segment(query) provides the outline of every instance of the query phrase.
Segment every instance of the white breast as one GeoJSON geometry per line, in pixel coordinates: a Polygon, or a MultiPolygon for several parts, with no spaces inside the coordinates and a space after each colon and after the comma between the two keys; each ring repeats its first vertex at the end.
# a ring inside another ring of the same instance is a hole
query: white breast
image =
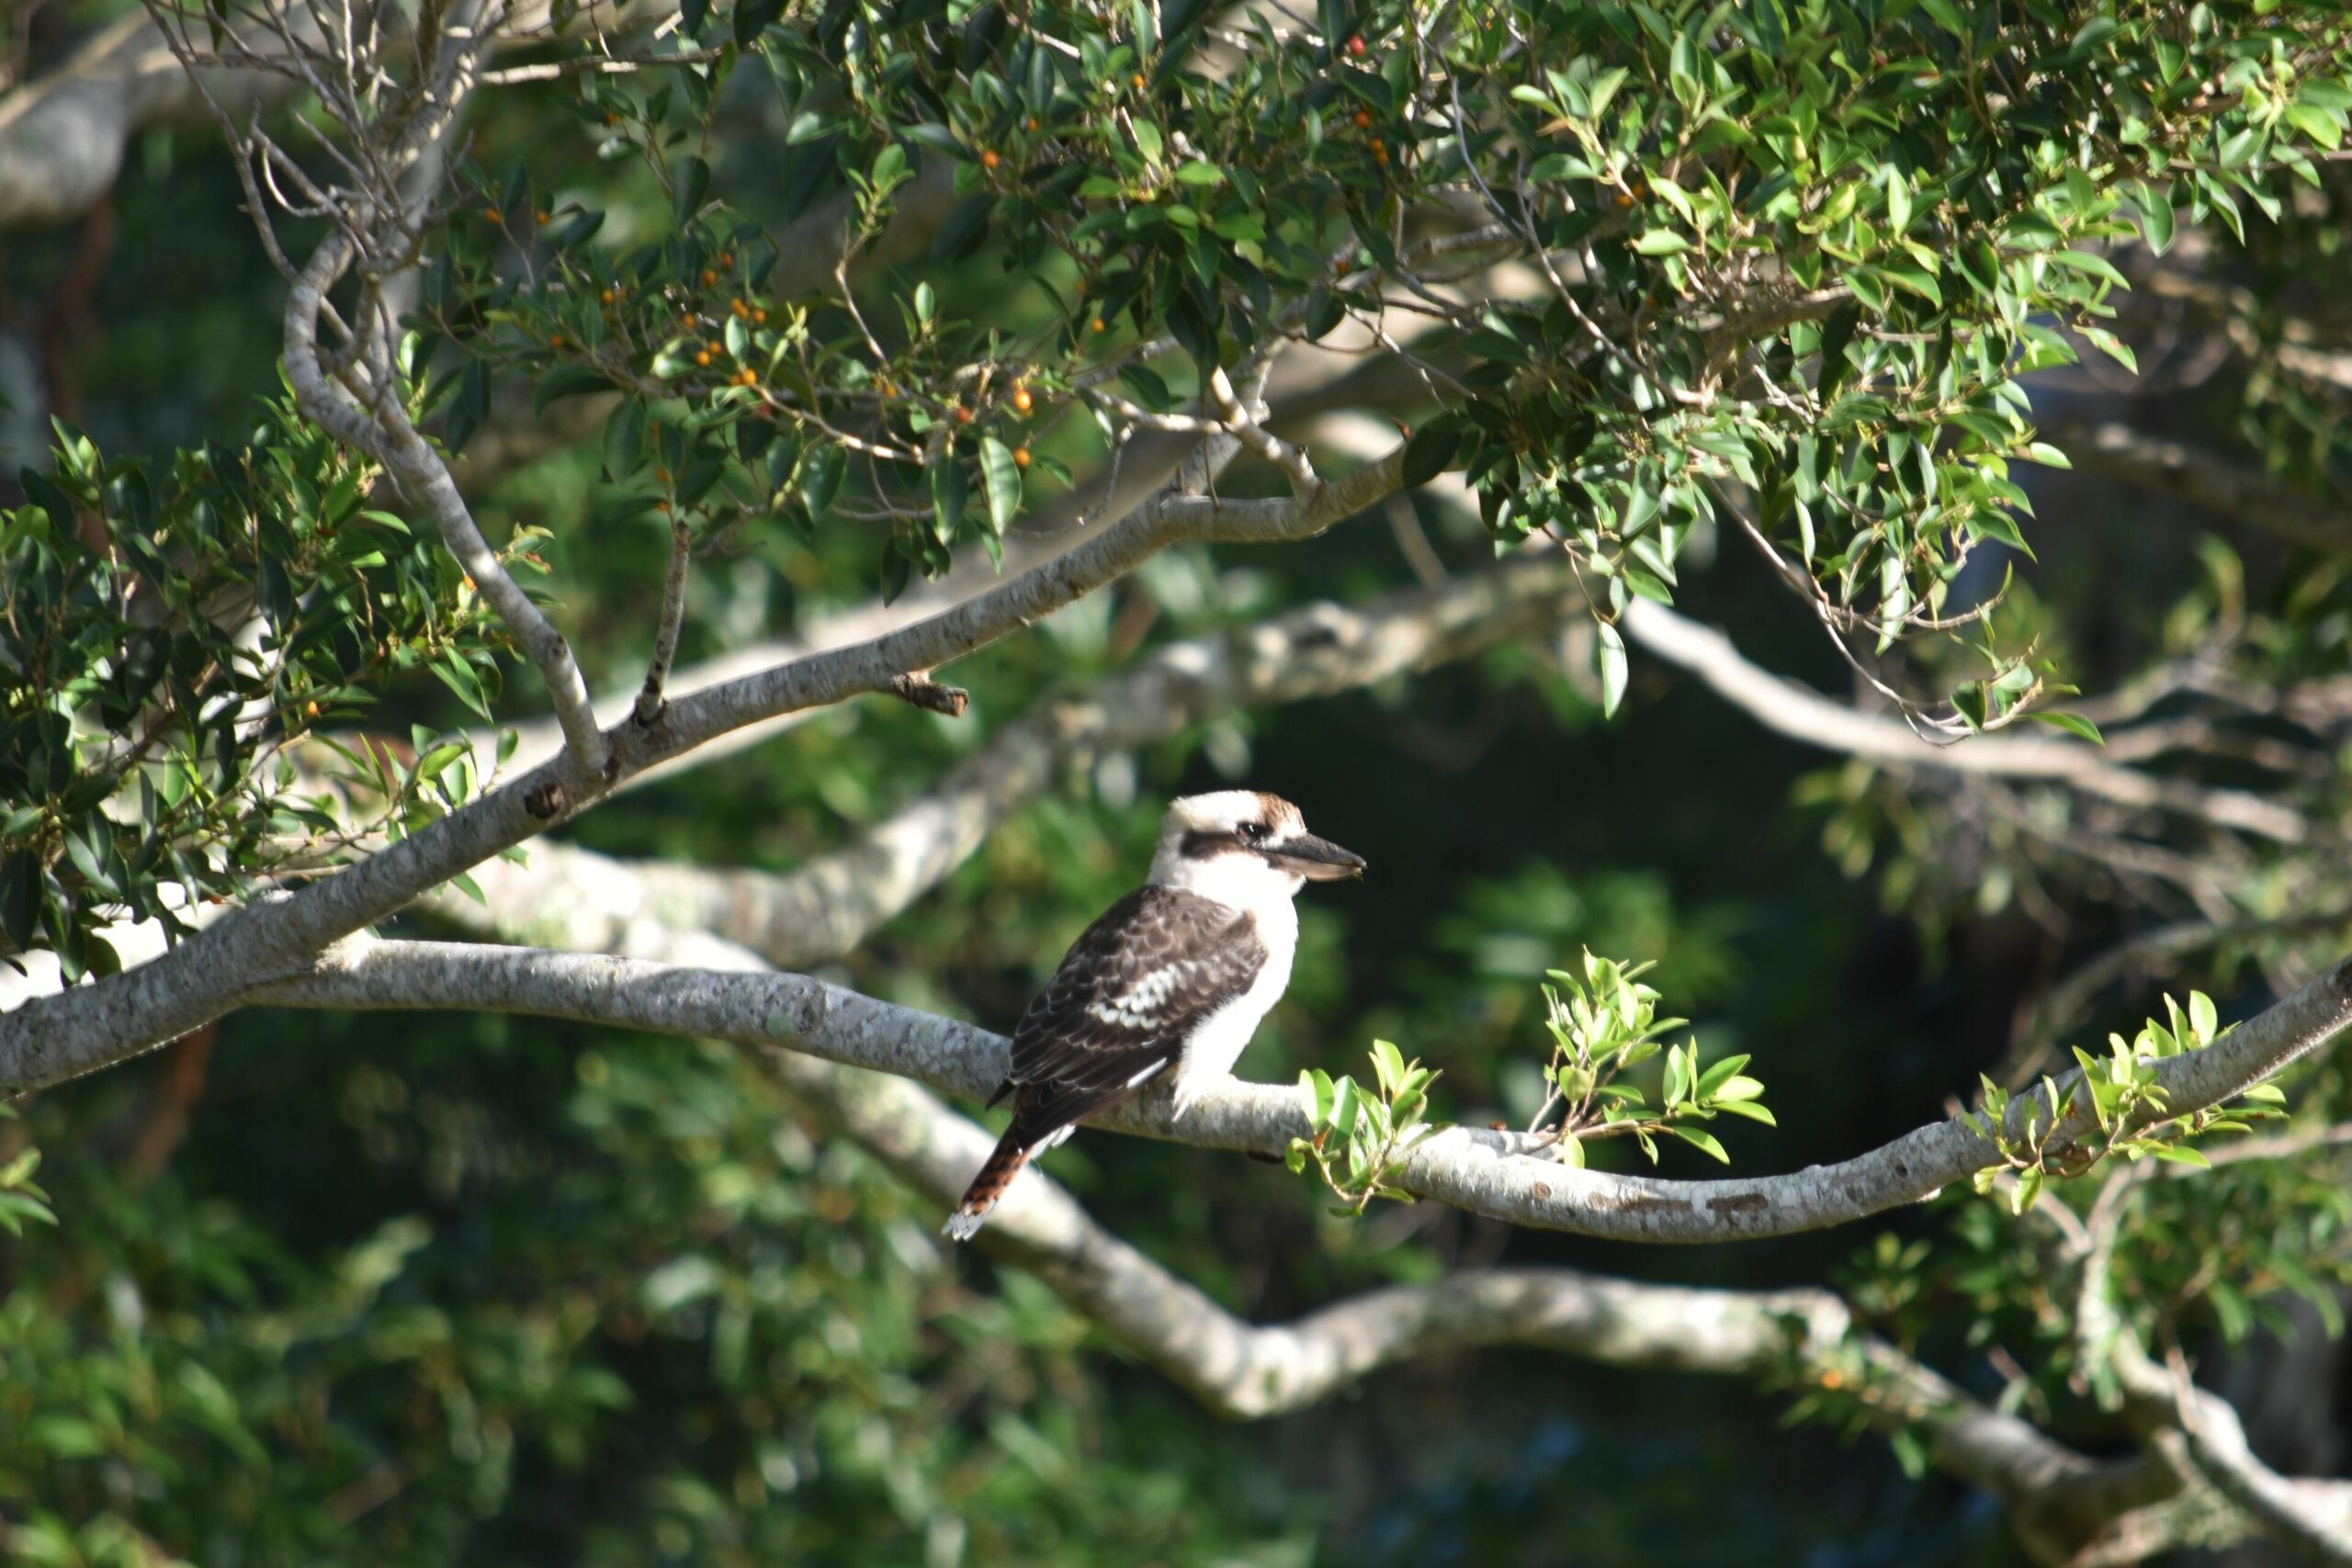
{"type": "Polygon", "coordinates": [[[1254,908],[1257,934],[1268,955],[1250,988],[1207,1017],[1187,1040],[1174,1077],[1174,1111],[1179,1117],[1204,1089],[1225,1079],[1266,1015],[1285,991],[1294,963],[1298,931],[1295,907],[1285,896],[1254,908]]]}

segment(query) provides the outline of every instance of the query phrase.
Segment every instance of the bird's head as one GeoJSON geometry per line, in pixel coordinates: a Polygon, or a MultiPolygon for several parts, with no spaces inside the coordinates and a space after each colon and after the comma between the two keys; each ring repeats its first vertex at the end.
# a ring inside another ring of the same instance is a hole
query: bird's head
{"type": "Polygon", "coordinates": [[[1177,798],[1165,815],[1150,880],[1200,893],[1238,908],[1252,908],[1264,897],[1291,897],[1306,882],[1361,876],[1366,863],[1359,856],[1307,831],[1298,808],[1281,797],[1260,792],[1235,790],[1177,798]]]}

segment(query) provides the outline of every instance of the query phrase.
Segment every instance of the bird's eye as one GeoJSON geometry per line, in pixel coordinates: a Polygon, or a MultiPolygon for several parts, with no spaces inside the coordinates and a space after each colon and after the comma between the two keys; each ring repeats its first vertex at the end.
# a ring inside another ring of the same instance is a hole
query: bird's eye
{"type": "Polygon", "coordinates": [[[1257,842],[1266,836],[1266,829],[1262,824],[1256,822],[1247,822],[1240,825],[1238,829],[1238,834],[1245,841],[1257,842]]]}

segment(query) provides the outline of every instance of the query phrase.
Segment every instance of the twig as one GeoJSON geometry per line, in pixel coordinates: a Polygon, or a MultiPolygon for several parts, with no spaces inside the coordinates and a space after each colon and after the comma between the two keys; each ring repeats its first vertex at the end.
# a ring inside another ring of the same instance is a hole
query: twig
{"type": "Polygon", "coordinates": [[[639,725],[651,725],[661,716],[665,705],[663,692],[675,655],[684,614],[687,581],[692,547],[692,530],[684,515],[674,515],[672,525],[673,549],[654,650],[645,681],[634,705],[634,718],[639,725]]]}

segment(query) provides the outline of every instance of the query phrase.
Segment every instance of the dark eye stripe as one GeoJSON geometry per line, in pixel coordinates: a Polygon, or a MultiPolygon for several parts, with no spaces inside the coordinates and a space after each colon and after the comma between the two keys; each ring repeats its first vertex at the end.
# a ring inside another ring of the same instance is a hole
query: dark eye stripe
{"type": "Polygon", "coordinates": [[[1258,825],[1244,825],[1232,831],[1194,830],[1187,833],[1180,844],[1180,852],[1187,858],[1201,859],[1229,851],[1256,851],[1258,836],[1250,832],[1248,829],[1258,825]]]}

